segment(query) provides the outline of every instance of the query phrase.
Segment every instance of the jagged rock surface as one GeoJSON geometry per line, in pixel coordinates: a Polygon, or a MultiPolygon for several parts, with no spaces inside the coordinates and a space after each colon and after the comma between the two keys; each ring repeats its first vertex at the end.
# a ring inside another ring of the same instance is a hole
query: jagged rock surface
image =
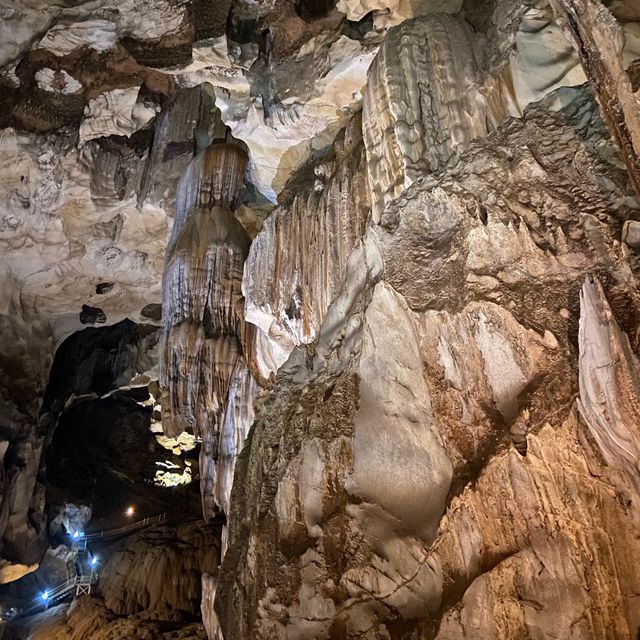
{"type": "Polygon", "coordinates": [[[124,638],[131,640],[207,640],[206,631],[201,623],[173,624],[162,621],[147,620],[140,616],[121,617],[108,610],[98,599],[83,597],[73,603],[67,612],[63,612],[53,620],[38,624],[28,637],[34,640],[83,640],[88,637],[94,640],[120,640],[124,638]]]}
{"type": "Polygon", "coordinates": [[[629,76],[625,70],[624,58],[625,34],[612,13],[599,1],[586,3],[582,0],[552,0],[552,4],[563,20],[563,25],[574,42],[589,81],[603,111],[604,116],[616,141],[620,147],[636,194],[640,197],[640,108],[629,76]]]}
{"type": "Polygon", "coordinates": [[[577,324],[580,315],[578,295],[587,273],[600,273],[628,327],[635,326],[637,298],[630,281],[632,267],[618,241],[623,219],[637,211],[626,177],[592,100],[583,91],[564,92],[568,107],[557,110],[556,95],[473,144],[443,176],[420,178],[383,212],[382,226],[367,233],[364,247],[351,254],[342,292],[329,309],[315,344],[294,350],[258,416],[236,470],[228,547],[217,590],[219,620],[226,639],[298,637],[401,638],[518,638],[538,632],[543,637],[631,637],[638,623],[632,609],[640,576],[634,568],[616,569],[638,545],[629,501],[619,501],[619,470],[597,455],[573,404],[578,390],[577,324]],[[554,130],[553,142],[535,132],[554,130]],[[569,596],[558,599],[553,583],[569,596]]]}

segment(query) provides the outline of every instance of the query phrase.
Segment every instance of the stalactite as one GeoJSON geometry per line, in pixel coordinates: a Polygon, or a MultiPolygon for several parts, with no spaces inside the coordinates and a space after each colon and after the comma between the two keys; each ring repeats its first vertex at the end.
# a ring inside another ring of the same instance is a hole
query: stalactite
{"type": "Polygon", "coordinates": [[[252,400],[253,394],[243,393],[254,386],[245,357],[252,361],[254,332],[245,327],[241,287],[243,268],[249,247],[249,238],[232,213],[244,180],[247,158],[240,148],[225,143],[209,147],[196,156],[187,168],[178,185],[174,225],[167,251],[163,283],[163,336],[160,379],[163,390],[163,422],[165,433],[174,437],[186,430],[201,436],[200,473],[204,517],[212,518],[218,506],[226,510],[235,458],[242,446],[252,415],[250,410],[237,409],[236,405],[252,400]],[[230,417],[227,411],[230,395],[232,400],[230,417]]]}
{"type": "Polygon", "coordinates": [[[262,340],[252,342],[256,347],[255,360],[262,376],[268,378],[284,362],[295,345],[311,343],[315,339],[328,307],[342,285],[347,259],[363,234],[369,212],[370,201],[366,172],[366,160],[362,135],[362,119],[358,113],[338,136],[333,146],[333,154],[298,172],[281,198],[281,203],[266,220],[252,244],[244,273],[243,290],[246,300],[247,327],[254,327],[262,340]]]}

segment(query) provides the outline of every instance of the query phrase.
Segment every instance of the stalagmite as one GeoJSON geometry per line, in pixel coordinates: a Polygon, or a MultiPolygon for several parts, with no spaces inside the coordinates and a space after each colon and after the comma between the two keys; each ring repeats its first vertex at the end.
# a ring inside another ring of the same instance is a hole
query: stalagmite
{"type": "MultiPolygon", "coordinates": [[[[249,238],[232,213],[244,180],[247,158],[239,147],[227,144],[214,144],[198,154],[187,168],[178,185],[175,221],[167,250],[163,284],[163,333],[160,381],[163,388],[163,423],[166,434],[174,437],[187,430],[202,438],[200,461],[201,494],[205,518],[213,517],[218,507],[227,507],[228,482],[217,489],[217,476],[228,477],[244,438],[238,438],[233,429],[240,428],[244,436],[245,427],[225,418],[231,385],[241,372],[249,376],[243,357],[243,344],[246,332],[240,309],[242,302],[241,286],[243,265],[249,249],[249,238]]],[[[238,383],[234,382],[233,398],[238,383]]]]}

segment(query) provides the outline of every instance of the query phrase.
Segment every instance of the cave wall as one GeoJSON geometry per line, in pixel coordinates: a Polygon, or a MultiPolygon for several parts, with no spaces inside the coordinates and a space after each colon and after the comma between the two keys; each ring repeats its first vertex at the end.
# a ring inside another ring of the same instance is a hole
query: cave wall
{"type": "MultiPolygon", "coordinates": [[[[105,1],[42,8],[36,1],[1,7],[0,138],[1,444],[5,460],[0,517],[2,580],[14,579],[37,564],[47,545],[46,459],[51,494],[70,492],[81,503],[86,486],[65,486],[64,451],[80,440],[100,462],[112,451],[111,472],[130,475],[122,490],[158,505],[144,486],[166,442],[188,432],[202,438],[198,468],[204,517],[227,517],[212,545],[224,555],[222,564],[179,555],[179,530],[114,554],[104,581],[103,601],[80,601],[43,632],[54,639],[164,634],[166,627],[142,619],[149,603],[199,613],[210,639],[281,638],[437,639],[635,638],[640,577],[632,561],[638,545],[638,251],[640,247],[637,162],[640,13],[634,2],[497,0],[292,2],[235,0],[212,5],[197,0],[105,1]],[[69,351],[65,338],[85,325],[114,325],[113,345],[91,329],[69,357],[85,363],[72,371],[53,365],[48,394],[43,391],[53,353],[69,351]],[[162,326],[158,372],[154,330],[115,324],[123,319],[162,326]]],[[[203,637],[203,625],[165,615],[177,637],[203,637]]],[[[192,512],[192,489],[174,494],[175,516],[192,512]]]]}
{"type": "MultiPolygon", "coordinates": [[[[420,25],[459,28],[454,20],[427,17],[391,30],[369,73],[363,124],[373,221],[349,257],[333,302],[321,312],[313,341],[298,340],[260,409],[236,468],[227,552],[218,579],[215,606],[224,638],[413,638],[634,637],[637,631],[636,597],[637,571],[625,558],[636,553],[637,468],[634,458],[639,436],[633,417],[637,400],[635,340],[638,309],[635,248],[621,241],[638,212],[631,181],[614,143],[607,113],[598,108],[598,87],[553,89],[514,120],[500,115],[491,129],[477,132],[472,121],[462,125],[457,154],[446,148],[437,167],[429,160],[439,149],[412,124],[426,113],[405,75],[423,68],[428,101],[452,109],[474,96],[449,75],[438,85],[429,66],[416,62],[420,25]],[[375,95],[380,85],[409,93],[413,103],[390,90],[375,95]],[[380,165],[398,182],[387,182],[373,166],[380,165]]],[[[288,237],[288,225],[268,226],[274,212],[253,244],[266,256],[288,237]]],[[[273,282],[287,282],[288,264],[307,259],[307,244],[294,245],[273,282]]],[[[281,290],[256,290],[263,309],[284,308],[281,290]]],[[[318,300],[327,283],[322,272],[305,289],[310,300],[318,300]]],[[[331,224],[331,210],[312,208],[315,225],[331,224]]],[[[245,270],[249,307],[252,303],[253,272],[245,270]]],[[[465,109],[484,124],[490,122],[477,107],[465,109]]],[[[460,67],[442,63],[434,69],[451,74],[460,67]]],[[[276,346],[283,331],[269,318],[276,346]]],[[[431,129],[444,136],[449,128],[440,122],[431,129]]]]}

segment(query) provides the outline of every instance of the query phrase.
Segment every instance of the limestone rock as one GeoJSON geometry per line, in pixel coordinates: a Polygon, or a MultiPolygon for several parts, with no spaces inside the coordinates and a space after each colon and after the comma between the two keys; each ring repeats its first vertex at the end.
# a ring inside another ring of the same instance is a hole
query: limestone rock
{"type": "MultiPolygon", "coordinates": [[[[348,260],[341,292],[328,308],[315,343],[296,347],[279,371],[273,391],[261,404],[245,450],[238,460],[230,511],[229,543],[216,588],[216,608],[224,638],[314,638],[338,634],[350,638],[520,638],[533,633],[571,637],[574,627],[582,637],[631,637],[638,622],[632,607],[638,576],[634,567],[618,576],[615,569],[626,551],[637,546],[631,478],[638,476],[608,435],[612,428],[599,413],[593,413],[594,445],[574,406],[580,367],[586,416],[594,412],[593,391],[604,373],[592,374],[593,356],[576,357],[578,306],[576,295],[588,270],[598,270],[606,277],[619,314],[636,297],[629,286],[631,265],[617,249],[621,220],[635,210],[629,187],[592,100],[582,91],[574,91],[568,105],[558,110],[555,96],[526,111],[521,121],[507,121],[490,136],[473,143],[440,177],[424,175],[384,210],[381,227],[371,228],[348,260]],[[547,151],[538,130],[554,130],[556,138],[547,151]],[[550,584],[561,584],[566,597],[559,600],[550,584]],[[573,173],[575,156],[581,157],[579,181],[573,173]],[[605,532],[615,521],[614,543],[605,532]],[[610,178],[604,185],[596,178],[602,171],[610,178]]],[[[582,344],[596,345],[602,340],[623,355],[631,373],[636,363],[616,331],[585,309],[582,344]],[[587,339],[584,331],[598,331],[599,339],[587,339]]],[[[624,413],[619,428],[630,438],[636,384],[623,368],[607,396],[624,413]]]]}
{"type": "Polygon", "coordinates": [[[590,432],[607,464],[621,474],[636,494],[640,488],[640,479],[637,454],[640,443],[636,415],[639,390],[638,386],[639,364],[626,335],[620,331],[599,282],[587,281],[583,286],[580,299],[580,359],[579,363],[580,385],[580,412],[589,428],[590,432]]]}
{"type": "Polygon", "coordinates": [[[380,0],[339,0],[337,4],[338,11],[344,12],[348,20],[357,21],[362,20],[368,13],[373,12],[373,25],[378,30],[384,30],[405,20],[418,16],[434,13],[456,13],[462,8],[462,0],[420,0],[416,2],[409,2],[405,0],[395,0],[391,2],[380,2],[380,0]]]}
{"type": "Polygon", "coordinates": [[[254,67],[250,93],[245,90],[216,91],[216,104],[221,110],[223,120],[236,138],[244,141],[250,150],[249,176],[258,191],[266,198],[274,202],[293,171],[308,162],[315,152],[331,144],[337,133],[360,106],[367,70],[377,50],[345,36],[337,38],[330,34],[321,34],[306,43],[293,59],[286,59],[267,69],[254,67]],[[259,84],[268,81],[272,84],[272,98],[278,102],[279,115],[269,125],[263,100],[252,99],[251,90],[254,94],[260,89],[259,84]]]}
{"type": "Polygon", "coordinates": [[[85,597],[78,600],[66,611],[62,610],[52,619],[45,619],[32,624],[28,632],[34,640],[78,640],[89,637],[96,640],[119,640],[123,638],[145,638],[161,640],[207,640],[206,631],[200,623],[174,624],[163,621],[158,622],[133,616],[129,617],[118,616],[110,611],[98,600],[94,598],[85,597]]]}
{"type": "Polygon", "coordinates": [[[165,512],[178,521],[101,547],[100,586],[90,597],[8,626],[6,637],[57,640],[190,639],[519,640],[523,638],[634,638],[640,625],[638,553],[638,343],[638,90],[640,86],[640,10],[637,2],[586,0],[124,0],[72,1],[0,0],[0,579],[0,599],[21,601],[73,573],[67,533],[70,528],[121,525],[127,505],[142,516],[165,512]],[[200,503],[209,524],[192,524],[200,503]]]}
{"type": "Polygon", "coordinates": [[[253,330],[246,326],[240,311],[242,304],[242,271],[250,239],[230,210],[235,206],[245,173],[246,156],[238,147],[230,145],[212,145],[196,156],[181,179],[178,189],[175,221],[168,247],[163,281],[163,333],[161,351],[160,383],[162,387],[163,421],[165,434],[174,437],[187,430],[201,437],[200,470],[201,493],[205,518],[211,518],[218,507],[227,507],[235,459],[242,445],[253,414],[243,406],[245,402],[250,406],[253,393],[251,377],[253,330]]]}
{"type": "Polygon", "coordinates": [[[81,146],[91,139],[113,135],[120,135],[129,136],[147,124],[156,114],[156,110],[138,102],[138,89],[134,87],[126,89],[115,89],[99,96],[88,103],[79,133],[79,145],[81,146]]]}
{"type": "Polygon", "coordinates": [[[261,328],[265,337],[259,340],[257,356],[262,375],[267,378],[281,366],[295,345],[311,343],[317,335],[328,306],[340,289],[349,255],[362,235],[368,215],[369,196],[366,179],[360,116],[355,116],[334,145],[336,155],[315,163],[296,174],[287,188],[284,200],[268,217],[253,242],[244,268],[243,291],[245,298],[245,320],[261,328]]]}
{"type": "Polygon", "coordinates": [[[107,609],[120,616],[128,616],[145,612],[149,619],[179,621],[180,617],[191,616],[199,611],[201,598],[201,575],[205,573],[216,573],[218,549],[216,526],[199,523],[181,525],[177,527],[155,527],[144,532],[139,533],[108,551],[108,557],[100,564],[98,590],[107,609]]]}
{"type": "Polygon", "coordinates": [[[624,58],[625,34],[612,13],[600,2],[585,2],[581,0],[552,0],[551,4],[556,10],[562,20],[562,24],[574,43],[583,63],[587,76],[602,109],[607,123],[615,140],[619,144],[633,184],[636,192],[640,197],[640,163],[638,159],[640,150],[640,109],[628,75],[625,70],[624,58]]]}
{"type": "Polygon", "coordinates": [[[369,72],[363,112],[364,137],[368,160],[369,183],[373,196],[373,217],[378,220],[385,205],[421,176],[429,172],[440,173],[452,157],[460,152],[475,138],[483,137],[498,125],[509,112],[511,98],[506,88],[496,81],[487,87],[481,71],[481,51],[468,24],[461,18],[439,15],[412,20],[390,30],[369,72]]]}

